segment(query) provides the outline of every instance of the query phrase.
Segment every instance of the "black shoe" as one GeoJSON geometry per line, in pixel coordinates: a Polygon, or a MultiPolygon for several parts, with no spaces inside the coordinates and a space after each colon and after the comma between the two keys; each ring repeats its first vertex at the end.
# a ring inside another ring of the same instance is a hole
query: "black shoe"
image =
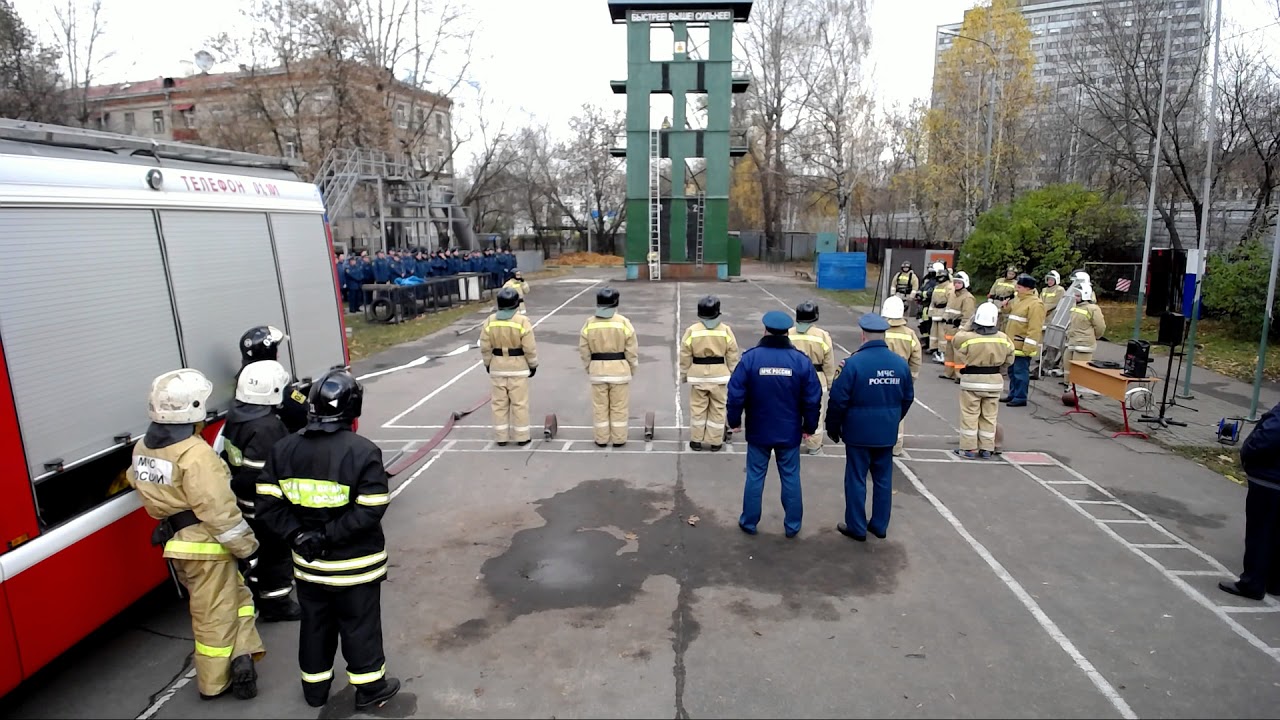
{"type": "Polygon", "coordinates": [[[1238,581],[1223,581],[1218,584],[1219,589],[1229,594],[1246,598],[1251,600],[1260,601],[1264,599],[1266,593],[1251,593],[1241,588],[1238,581]]]}
{"type": "Polygon", "coordinates": [[[301,617],[301,610],[299,604],[286,596],[284,602],[276,601],[259,604],[260,611],[258,621],[264,623],[289,622],[299,621],[301,617]]]}
{"type": "Polygon", "coordinates": [[[721,451],[722,447],[722,445],[713,445],[709,447],[710,452],[714,452],[713,453],[721,451]]]}
{"type": "Polygon", "coordinates": [[[504,447],[508,445],[508,441],[497,441],[496,444],[500,447],[504,447]]]}
{"type": "Polygon", "coordinates": [[[837,530],[843,535],[859,542],[866,542],[866,535],[856,535],[849,529],[845,523],[839,523],[837,526],[837,530]]]}
{"type": "Polygon", "coordinates": [[[603,448],[608,447],[608,443],[603,443],[597,442],[594,444],[598,447],[603,448]]]}
{"type": "Polygon", "coordinates": [[[401,682],[396,678],[389,677],[384,680],[383,688],[379,691],[365,696],[361,694],[360,690],[356,690],[355,709],[360,710],[383,705],[400,691],[401,687],[401,682]]]}
{"type": "Polygon", "coordinates": [[[232,684],[231,689],[237,699],[246,700],[254,698],[258,695],[257,684],[257,674],[253,659],[250,655],[241,655],[232,660],[230,671],[232,684]]]}
{"type": "Polygon", "coordinates": [[[620,443],[613,443],[612,446],[616,448],[620,448],[625,446],[627,442],[622,442],[620,443]]]}
{"type": "Polygon", "coordinates": [[[741,531],[749,535],[757,535],[757,530],[748,528],[740,522],[737,524],[741,531]]]}
{"type": "Polygon", "coordinates": [[[522,441],[518,441],[517,445],[523,447],[528,445],[531,443],[531,439],[527,439],[522,441]]]}
{"type": "Polygon", "coordinates": [[[879,539],[886,539],[887,535],[887,532],[878,532],[868,526],[868,532],[873,535],[879,539]]]}
{"type": "Polygon", "coordinates": [[[1000,398],[999,397],[999,402],[1003,403],[1007,403],[1011,400],[1010,396],[1006,395],[1000,398]]]}
{"type": "Polygon", "coordinates": [[[1009,407],[1023,407],[1027,406],[1027,401],[1012,401],[1005,404],[1009,407]]]}
{"type": "Polygon", "coordinates": [[[952,378],[948,375],[944,373],[942,373],[937,376],[941,379],[951,380],[952,378]]]}
{"type": "Polygon", "coordinates": [[[700,451],[704,448],[701,442],[694,441],[690,441],[688,445],[692,450],[696,451],[700,451]]]}

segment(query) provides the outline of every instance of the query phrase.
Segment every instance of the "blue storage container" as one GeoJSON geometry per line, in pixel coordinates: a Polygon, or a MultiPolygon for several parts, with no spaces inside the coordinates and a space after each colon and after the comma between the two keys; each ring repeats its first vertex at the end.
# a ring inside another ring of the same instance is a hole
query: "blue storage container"
{"type": "Polygon", "coordinates": [[[817,285],[818,289],[839,290],[862,290],[866,289],[867,271],[867,254],[863,252],[849,252],[847,253],[821,253],[817,259],[817,285]]]}

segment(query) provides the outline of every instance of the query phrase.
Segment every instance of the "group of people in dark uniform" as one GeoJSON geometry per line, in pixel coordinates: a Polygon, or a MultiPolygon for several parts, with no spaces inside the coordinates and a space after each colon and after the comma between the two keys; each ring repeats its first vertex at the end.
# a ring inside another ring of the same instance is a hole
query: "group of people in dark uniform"
{"type": "Polygon", "coordinates": [[[335,258],[335,266],[342,294],[350,313],[360,312],[366,299],[363,284],[388,284],[415,278],[421,281],[430,278],[454,276],[463,273],[481,273],[485,280],[487,289],[498,289],[515,271],[518,259],[510,249],[488,249],[481,251],[462,251],[456,248],[431,250],[419,247],[403,250],[377,251],[372,259],[366,250],[356,254],[338,254],[335,258]]]}

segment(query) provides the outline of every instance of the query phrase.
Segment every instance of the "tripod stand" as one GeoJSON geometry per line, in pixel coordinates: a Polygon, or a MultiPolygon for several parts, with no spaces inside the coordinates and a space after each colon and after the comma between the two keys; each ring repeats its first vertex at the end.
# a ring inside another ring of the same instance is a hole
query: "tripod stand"
{"type": "Polygon", "coordinates": [[[1157,424],[1165,428],[1172,426],[1186,427],[1187,423],[1166,417],[1167,408],[1175,406],[1182,407],[1197,412],[1195,408],[1183,405],[1178,405],[1176,398],[1170,399],[1170,389],[1176,382],[1176,377],[1173,373],[1173,361],[1175,353],[1179,359],[1179,370],[1181,369],[1182,359],[1186,354],[1176,349],[1180,346],[1170,343],[1166,372],[1164,379],[1164,386],[1157,416],[1143,415],[1139,420],[1140,422],[1157,424]]]}

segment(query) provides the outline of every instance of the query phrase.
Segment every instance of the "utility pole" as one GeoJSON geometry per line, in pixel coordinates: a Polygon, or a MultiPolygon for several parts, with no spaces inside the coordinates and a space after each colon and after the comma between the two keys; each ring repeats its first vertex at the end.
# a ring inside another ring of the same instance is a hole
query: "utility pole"
{"type": "Polygon", "coordinates": [[[1158,174],[1163,135],[1163,122],[1166,103],[1171,44],[1172,16],[1168,15],[1166,21],[1166,32],[1157,126],[1152,148],[1152,162],[1143,253],[1139,280],[1135,322],[1133,332],[1133,339],[1139,340],[1146,297],[1146,287],[1149,259],[1151,248],[1158,174]]]}
{"type": "MultiPolygon", "coordinates": [[[[1196,279],[1191,312],[1191,321],[1186,346],[1186,369],[1183,387],[1178,397],[1191,398],[1191,384],[1203,281],[1206,267],[1207,239],[1211,198],[1215,149],[1218,143],[1217,131],[1218,82],[1220,67],[1220,54],[1222,19],[1222,0],[1217,0],[1214,39],[1214,57],[1206,147],[1206,161],[1202,189],[1202,203],[1196,263],[1196,279]]],[[[1258,361],[1260,365],[1266,361],[1261,355],[1258,361]]]]}

